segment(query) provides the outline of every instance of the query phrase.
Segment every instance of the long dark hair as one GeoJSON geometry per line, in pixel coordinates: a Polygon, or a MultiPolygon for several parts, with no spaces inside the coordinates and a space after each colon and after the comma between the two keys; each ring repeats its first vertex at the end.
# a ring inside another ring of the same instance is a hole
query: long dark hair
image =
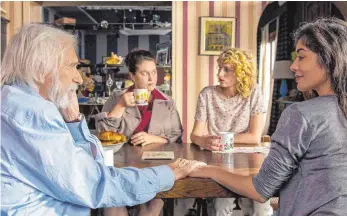
{"type": "Polygon", "coordinates": [[[135,75],[135,74],[137,70],[137,66],[144,60],[153,61],[155,62],[155,58],[153,54],[150,51],[137,49],[138,50],[134,50],[129,53],[128,54],[125,59],[125,65],[128,67],[129,71],[135,75]]]}
{"type": "Polygon", "coordinates": [[[347,25],[345,21],[335,18],[320,18],[315,21],[310,23],[306,23],[295,31],[294,35],[295,45],[300,40],[305,46],[318,55],[318,63],[325,68],[331,79],[332,88],[338,98],[338,103],[347,119],[347,25]]]}

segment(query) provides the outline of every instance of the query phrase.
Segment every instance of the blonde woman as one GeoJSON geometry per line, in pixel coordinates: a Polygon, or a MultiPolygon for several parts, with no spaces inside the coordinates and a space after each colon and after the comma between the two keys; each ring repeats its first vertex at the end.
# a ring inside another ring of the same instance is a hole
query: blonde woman
{"type": "MultiPolygon", "coordinates": [[[[219,144],[220,140],[218,133],[222,131],[235,132],[235,142],[240,143],[255,144],[260,142],[264,124],[264,114],[266,111],[264,107],[262,94],[260,89],[256,84],[256,70],[254,69],[251,55],[244,51],[236,49],[227,49],[221,53],[218,59],[218,73],[217,73],[219,85],[205,87],[200,93],[197,104],[194,127],[191,136],[191,141],[204,149],[213,151],[220,150],[219,144]]],[[[241,199],[239,203],[245,215],[265,215],[264,212],[273,211],[268,203],[262,204],[246,199],[241,199]]],[[[234,199],[216,199],[214,204],[217,216],[226,215],[230,215],[235,206],[234,199]]]]}

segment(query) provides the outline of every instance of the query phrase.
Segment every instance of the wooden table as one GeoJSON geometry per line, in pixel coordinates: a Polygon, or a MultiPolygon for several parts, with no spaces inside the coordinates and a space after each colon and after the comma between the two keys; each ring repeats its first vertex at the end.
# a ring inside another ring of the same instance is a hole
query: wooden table
{"type": "MultiPolygon", "coordinates": [[[[154,144],[142,147],[140,146],[133,146],[129,144],[125,144],[114,156],[114,165],[117,167],[124,167],[131,166],[141,168],[156,166],[171,163],[171,160],[143,160],[141,159],[143,151],[174,151],[175,158],[181,158],[202,161],[210,165],[215,165],[226,169],[241,175],[255,175],[259,170],[266,156],[264,153],[237,153],[231,154],[213,153],[210,151],[204,150],[200,150],[200,147],[189,143],[187,144],[154,144]]],[[[236,198],[241,196],[235,193],[234,193],[210,179],[192,178],[187,176],[187,178],[176,181],[172,189],[165,192],[158,193],[156,197],[159,198],[227,198],[236,198]]],[[[236,147],[269,146],[270,144],[265,142],[258,145],[235,144],[236,147]]],[[[170,212],[166,215],[172,215],[170,212]]],[[[173,202],[169,204],[173,206],[173,202]]]]}

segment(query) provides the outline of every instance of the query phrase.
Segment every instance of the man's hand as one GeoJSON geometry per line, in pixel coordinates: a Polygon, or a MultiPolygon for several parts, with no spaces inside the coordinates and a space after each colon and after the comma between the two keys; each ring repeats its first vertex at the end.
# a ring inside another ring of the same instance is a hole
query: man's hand
{"type": "Polygon", "coordinates": [[[131,143],[134,145],[140,145],[140,144],[144,146],[145,145],[151,144],[154,143],[155,137],[152,135],[145,132],[140,132],[136,134],[134,134],[131,138],[131,143]]]}
{"type": "Polygon", "coordinates": [[[198,161],[188,160],[180,158],[178,158],[175,162],[171,163],[168,165],[172,170],[173,171],[175,176],[175,180],[178,180],[186,177],[195,169],[199,167],[206,166],[206,163],[198,161]]]}
{"type": "Polygon", "coordinates": [[[135,97],[133,92],[127,92],[121,95],[118,105],[119,104],[124,107],[134,107],[136,105],[135,101],[135,97]]]}
{"type": "Polygon", "coordinates": [[[201,146],[202,148],[213,151],[217,151],[221,150],[221,144],[220,146],[221,137],[217,136],[205,136],[203,140],[203,144],[201,146]]]}
{"type": "Polygon", "coordinates": [[[79,111],[79,107],[78,100],[77,96],[76,91],[72,91],[74,92],[68,93],[69,102],[70,100],[69,104],[67,108],[60,109],[60,112],[63,117],[66,123],[67,122],[73,122],[77,120],[80,112],[79,111]]]}

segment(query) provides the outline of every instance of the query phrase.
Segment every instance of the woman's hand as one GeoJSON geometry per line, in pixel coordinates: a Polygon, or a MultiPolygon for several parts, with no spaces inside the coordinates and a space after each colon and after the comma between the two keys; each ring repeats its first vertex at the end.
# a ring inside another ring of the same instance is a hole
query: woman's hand
{"type": "Polygon", "coordinates": [[[204,178],[211,178],[213,173],[213,169],[217,169],[215,171],[217,172],[218,167],[213,166],[209,165],[205,165],[207,166],[200,166],[196,168],[191,172],[189,176],[191,177],[204,178]]]}
{"type": "Polygon", "coordinates": [[[202,138],[203,140],[201,147],[205,149],[213,151],[217,151],[221,150],[220,141],[221,141],[221,137],[217,136],[206,136],[202,138]]]}
{"type": "Polygon", "coordinates": [[[175,162],[171,163],[168,165],[172,170],[173,171],[175,176],[175,180],[178,180],[186,177],[191,174],[192,171],[200,167],[206,166],[206,163],[198,161],[192,160],[188,160],[180,158],[178,158],[175,162]]]}
{"type": "Polygon", "coordinates": [[[124,107],[134,107],[136,105],[135,101],[135,97],[133,92],[127,92],[123,94],[122,94],[118,103],[119,104],[123,106],[124,107]]]}
{"type": "Polygon", "coordinates": [[[134,134],[131,138],[131,143],[134,145],[144,145],[142,146],[154,143],[155,139],[155,136],[147,133],[145,132],[140,132],[136,134],[134,134]]]}
{"type": "Polygon", "coordinates": [[[134,93],[132,92],[125,92],[125,93],[121,95],[118,102],[117,103],[107,115],[110,118],[121,118],[124,112],[127,107],[133,107],[136,105],[135,100],[134,93]]]}

